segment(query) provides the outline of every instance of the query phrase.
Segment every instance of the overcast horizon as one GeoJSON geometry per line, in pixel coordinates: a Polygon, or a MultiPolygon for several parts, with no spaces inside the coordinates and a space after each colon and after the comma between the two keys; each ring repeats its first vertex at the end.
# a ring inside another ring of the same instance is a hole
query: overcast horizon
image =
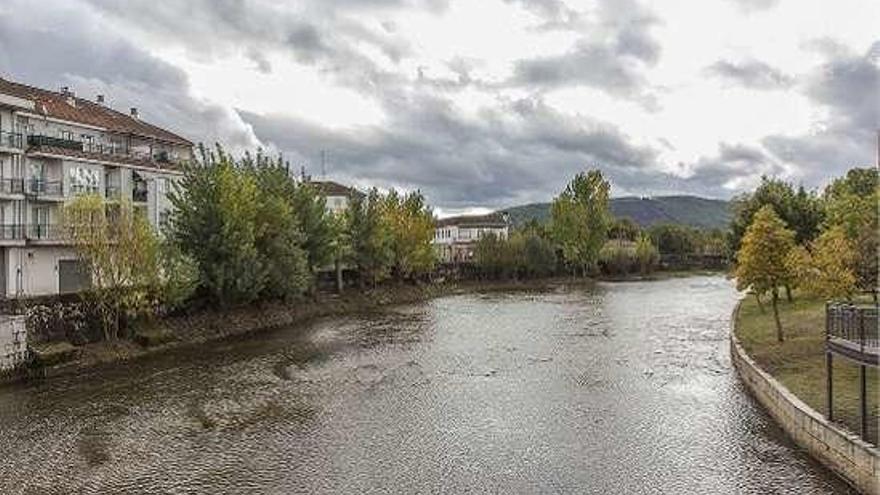
{"type": "Polygon", "coordinates": [[[761,175],[777,176],[815,189],[854,166],[875,165],[880,114],[880,36],[873,25],[880,17],[880,1],[807,2],[792,0],[713,0],[685,5],[627,1],[565,2],[558,0],[453,1],[439,0],[326,0],[289,4],[265,1],[205,0],[187,2],[87,0],[44,0],[36,10],[24,0],[6,0],[0,7],[0,77],[54,90],[67,85],[83,99],[105,94],[109,105],[121,111],[138,106],[142,118],[198,142],[219,142],[236,152],[263,146],[313,175],[363,187],[420,189],[440,212],[475,211],[550,200],[576,172],[598,166],[611,181],[614,196],[684,194],[724,199],[755,186],[761,175]]]}

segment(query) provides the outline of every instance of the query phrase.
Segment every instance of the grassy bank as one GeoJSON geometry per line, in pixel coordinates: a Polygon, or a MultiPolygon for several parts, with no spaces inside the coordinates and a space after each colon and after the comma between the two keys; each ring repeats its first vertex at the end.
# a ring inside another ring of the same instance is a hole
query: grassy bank
{"type": "MultiPolygon", "coordinates": [[[[776,341],[773,317],[769,304],[765,302],[766,312],[762,313],[753,297],[747,297],[742,304],[736,320],[736,333],[747,353],[762,367],[802,400],[816,410],[825,414],[826,408],[825,333],[824,301],[797,296],[793,303],[780,302],[780,315],[785,335],[785,342],[780,344],[776,341]]],[[[835,357],[833,371],[835,419],[852,431],[859,432],[859,367],[841,357],[835,357]]],[[[869,441],[877,444],[880,407],[877,368],[868,368],[869,441]]]]}

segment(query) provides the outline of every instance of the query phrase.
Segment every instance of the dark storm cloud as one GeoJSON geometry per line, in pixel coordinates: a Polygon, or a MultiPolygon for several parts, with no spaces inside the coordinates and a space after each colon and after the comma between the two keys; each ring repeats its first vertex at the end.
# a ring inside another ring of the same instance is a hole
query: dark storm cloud
{"type": "Polygon", "coordinates": [[[332,131],[301,120],[280,116],[265,116],[243,113],[243,118],[253,125],[258,135],[281,150],[295,162],[309,162],[312,173],[318,173],[316,158],[322,149],[328,149],[331,156],[330,171],[333,176],[353,179],[369,178],[370,183],[385,187],[420,188],[437,204],[455,207],[473,205],[501,206],[520,202],[544,200],[557,193],[572,174],[589,166],[601,164],[603,169],[613,180],[639,170],[649,172],[657,155],[653,149],[634,145],[614,126],[586,119],[575,119],[560,114],[536,99],[530,99],[501,102],[497,108],[483,111],[476,120],[458,113],[449,101],[432,95],[414,94],[387,103],[386,112],[390,120],[380,126],[352,131],[332,131]]]}
{"type": "Polygon", "coordinates": [[[737,63],[724,60],[720,60],[705,69],[707,73],[745,87],[755,89],[782,89],[790,87],[794,82],[793,78],[785,74],[779,70],[763,62],[756,60],[748,60],[737,63]]]}
{"type": "MultiPolygon", "coordinates": [[[[158,59],[128,42],[97,29],[90,29],[89,19],[82,16],[81,12],[62,4],[54,5],[50,3],[40,16],[39,22],[23,22],[0,9],[0,74],[13,80],[51,89],[68,86],[81,97],[92,99],[98,94],[105,95],[109,105],[124,112],[131,107],[138,107],[143,119],[178,132],[187,138],[226,141],[232,147],[253,146],[257,141],[249,128],[236,114],[220,106],[199,101],[190,96],[187,77],[181,70],[158,59]]],[[[11,12],[25,5],[12,5],[11,12]]]]}

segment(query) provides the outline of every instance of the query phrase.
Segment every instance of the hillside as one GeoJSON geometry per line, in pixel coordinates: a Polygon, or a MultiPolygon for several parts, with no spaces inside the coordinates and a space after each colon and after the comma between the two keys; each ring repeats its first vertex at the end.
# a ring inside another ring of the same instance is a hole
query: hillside
{"type": "MultiPolygon", "coordinates": [[[[612,213],[617,217],[629,217],[641,226],[646,227],[662,223],[671,223],[703,228],[726,228],[730,219],[729,202],[721,200],[709,199],[692,196],[662,196],[650,198],[626,197],[612,198],[610,205],[612,213]]],[[[534,203],[509,208],[502,211],[508,213],[514,226],[520,226],[532,218],[542,223],[550,219],[550,203],[534,203]]]]}

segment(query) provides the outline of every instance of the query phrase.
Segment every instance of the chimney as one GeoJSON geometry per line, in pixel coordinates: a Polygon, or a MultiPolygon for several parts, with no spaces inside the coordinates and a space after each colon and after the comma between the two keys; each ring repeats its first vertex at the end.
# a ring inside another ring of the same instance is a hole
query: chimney
{"type": "Polygon", "coordinates": [[[96,103],[103,106],[105,102],[105,100],[104,95],[100,94],[99,93],[96,97],[96,103]]]}
{"type": "Polygon", "coordinates": [[[137,119],[139,118],[138,109],[135,107],[131,107],[130,112],[130,116],[135,119],[137,119]]]}

